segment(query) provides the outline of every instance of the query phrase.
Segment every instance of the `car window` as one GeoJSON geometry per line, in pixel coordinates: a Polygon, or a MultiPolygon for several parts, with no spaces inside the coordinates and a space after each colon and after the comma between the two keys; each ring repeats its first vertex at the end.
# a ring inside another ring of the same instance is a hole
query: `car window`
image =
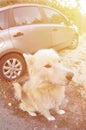
{"type": "Polygon", "coordinates": [[[43,9],[48,20],[47,19],[47,23],[56,24],[67,24],[67,21],[64,16],[63,16],[58,12],[52,9],[47,8],[43,8],[43,9]]]}
{"type": "Polygon", "coordinates": [[[16,25],[22,25],[33,24],[37,24],[42,23],[42,18],[38,8],[36,7],[20,7],[18,8],[14,8],[13,12],[15,21],[16,23],[16,25]]]}
{"type": "Polygon", "coordinates": [[[5,21],[6,17],[5,15],[5,11],[3,12],[2,10],[0,13],[0,30],[6,29],[7,27],[7,22],[5,21]]]}

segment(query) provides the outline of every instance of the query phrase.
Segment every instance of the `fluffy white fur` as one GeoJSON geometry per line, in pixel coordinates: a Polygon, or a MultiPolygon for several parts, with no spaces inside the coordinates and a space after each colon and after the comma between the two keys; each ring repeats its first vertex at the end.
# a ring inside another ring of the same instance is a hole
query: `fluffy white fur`
{"type": "Polygon", "coordinates": [[[55,118],[51,115],[49,110],[52,109],[56,111],[57,113],[62,114],[65,112],[63,110],[59,110],[59,106],[60,106],[65,96],[65,88],[72,79],[73,75],[73,72],[72,72],[61,64],[60,61],[59,55],[52,49],[42,49],[44,50],[40,50],[33,55],[24,55],[27,65],[29,76],[29,80],[25,82],[23,86],[21,86],[18,82],[14,82],[13,84],[15,89],[15,97],[19,100],[21,101],[20,106],[20,107],[23,111],[27,111],[30,115],[35,116],[36,116],[36,112],[39,112],[49,120],[55,120],[55,118]]]}

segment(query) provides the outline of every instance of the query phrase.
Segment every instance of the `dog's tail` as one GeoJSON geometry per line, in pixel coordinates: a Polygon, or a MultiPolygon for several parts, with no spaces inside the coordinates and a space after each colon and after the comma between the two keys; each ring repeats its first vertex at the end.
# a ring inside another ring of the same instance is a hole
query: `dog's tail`
{"type": "Polygon", "coordinates": [[[14,89],[15,93],[14,91],[14,96],[17,100],[21,100],[22,92],[22,86],[17,82],[15,82],[13,83],[14,89]]]}

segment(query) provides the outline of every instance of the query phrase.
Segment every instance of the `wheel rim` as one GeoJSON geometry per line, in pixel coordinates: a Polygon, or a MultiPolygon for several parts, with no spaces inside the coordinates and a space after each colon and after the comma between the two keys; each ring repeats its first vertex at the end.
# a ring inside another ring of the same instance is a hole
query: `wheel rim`
{"type": "Polygon", "coordinates": [[[20,75],[22,71],[22,65],[20,61],[18,59],[14,58],[11,58],[9,59],[4,63],[3,68],[3,73],[6,78],[10,79],[14,79],[20,76],[20,75]]]}
{"type": "Polygon", "coordinates": [[[72,42],[72,48],[75,48],[76,47],[78,42],[77,38],[74,38],[72,42]]]}

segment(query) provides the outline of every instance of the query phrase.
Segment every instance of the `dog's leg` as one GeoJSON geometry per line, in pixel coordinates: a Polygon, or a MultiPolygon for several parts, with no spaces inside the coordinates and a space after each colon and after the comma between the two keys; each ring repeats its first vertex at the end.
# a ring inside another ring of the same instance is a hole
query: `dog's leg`
{"type": "Polygon", "coordinates": [[[21,85],[19,83],[15,82],[13,83],[14,89],[15,93],[14,91],[14,96],[17,100],[21,100],[21,93],[22,89],[21,91],[21,85]]]}
{"type": "Polygon", "coordinates": [[[28,112],[30,114],[28,115],[35,116],[36,116],[36,113],[23,103],[20,103],[19,108],[23,110],[24,111],[28,112]]]}
{"type": "Polygon", "coordinates": [[[31,111],[26,111],[30,114],[29,115],[33,116],[37,116],[37,114],[36,113],[31,111]]]}
{"type": "Polygon", "coordinates": [[[39,112],[50,121],[56,120],[55,119],[55,117],[51,115],[49,111],[48,110],[44,110],[39,112]]]}

